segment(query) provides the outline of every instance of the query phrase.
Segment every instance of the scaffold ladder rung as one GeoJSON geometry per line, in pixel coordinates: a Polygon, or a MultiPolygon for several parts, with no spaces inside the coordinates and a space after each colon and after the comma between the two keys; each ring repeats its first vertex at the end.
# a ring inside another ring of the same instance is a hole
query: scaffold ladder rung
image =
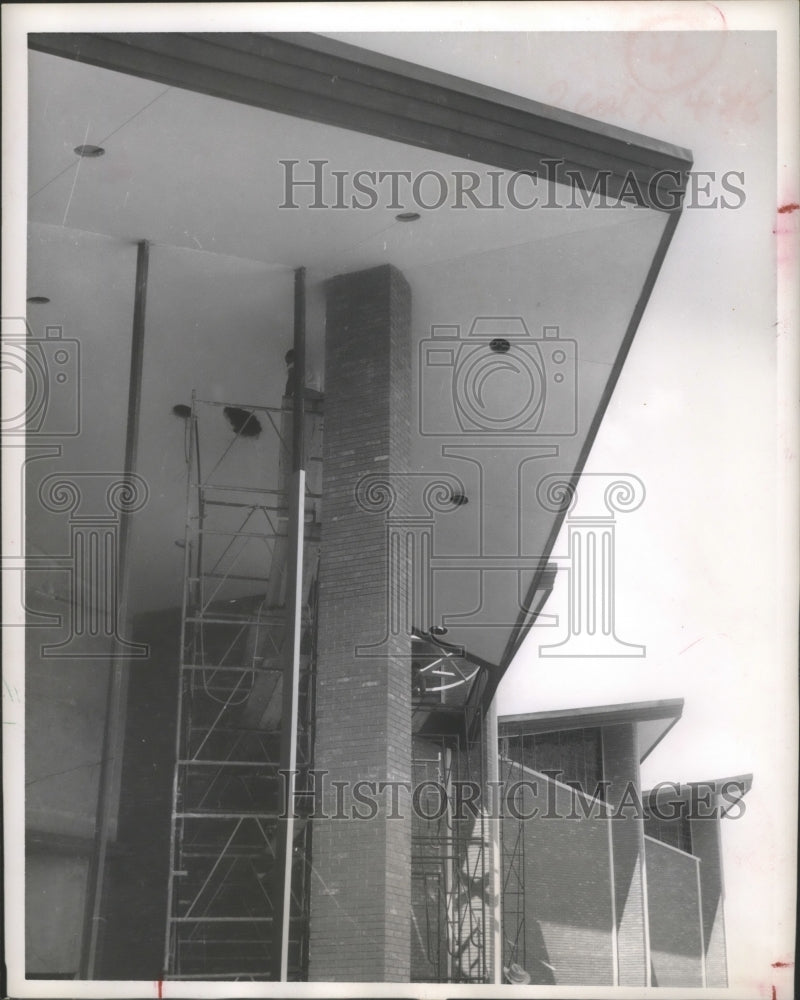
{"type": "MultiPolygon", "coordinates": [[[[293,569],[289,561],[292,538],[302,539],[312,571],[300,572],[304,598],[292,615],[300,621],[300,642],[314,641],[320,505],[302,494],[291,511],[286,441],[292,441],[293,408],[202,402],[193,394],[188,446],[187,495],[177,712],[164,947],[164,978],[277,980],[283,972],[287,942],[290,946],[289,977],[300,978],[308,959],[307,929],[310,881],[305,867],[284,856],[287,821],[278,772],[285,757],[282,678],[297,660],[294,634],[288,628],[295,597],[287,593],[293,569]],[[221,440],[219,407],[236,406],[270,414],[262,423],[263,436],[274,435],[273,447],[253,449],[253,439],[239,433],[221,440]],[[288,871],[290,903],[284,908],[284,880],[288,871]],[[194,894],[188,910],[185,896],[194,894]]],[[[304,775],[312,764],[314,683],[313,654],[300,654],[296,758],[296,769],[304,775]]],[[[310,850],[310,823],[295,809],[293,851],[310,850]]],[[[311,437],[319,445],[321,417],[311,437]]]]}

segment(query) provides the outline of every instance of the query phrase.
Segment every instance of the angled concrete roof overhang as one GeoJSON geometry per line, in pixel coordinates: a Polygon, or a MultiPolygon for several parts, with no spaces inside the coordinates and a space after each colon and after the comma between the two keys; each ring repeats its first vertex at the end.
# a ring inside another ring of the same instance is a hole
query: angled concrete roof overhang
{"type": "Polygon", "coordinates": [[[601,728],[618,725],[634,725],[637,731],[640,761],[645,759],[681,717],[684,703],[682,699],[667,699],[625,704],[502,716],[498,718],[499,735],[536,734],[583,728],[601,728]]]}
{"type": "Polygon", "coordinates": [[[713,803],[721,806],[720,815],[724,816],[751,790],[753,782],[753,773],[747,773],[725,777],[679,783],[665,781],[643,792],[643,801],[650,806],[678,801],[689,802],[700,797],[711,799],[713,803]]]}
{"type": "MultiPolygon", "coordinates": [[[[632,237],[628,219],[617,227],[613,274],[604,266],[609,254],[605,228],[594,228],[590,244],[570,243],[561,256],[545,242],[535,256],[523,257],[511,236],[492,247],[494,270],[517,289],[512,309],[530,316],[535,304],[534,273],[544,292],[553,291],[535,321],[563,323],[565,335],[581,345],[581,414],[574,435],[549,441],[550,454],[537,463],[538,475],[555,474],[574,485],[580,477],[678,221],[691,158],[688,150],[468,81],[319,36],[307,34],[173,33],[122,34],[30,33],[30,49],[175,88],[185,99],[204,95],[321,125],[323,130],[345,129],[388,145],[398,143],[467,162],[535,174],[549,186],[565,183],[592,191],[600,178],[608,179],[607,193],[641,205],[643,248],[632,237]],[[677,197],[667,204],[657,195],[664,178],[677,197]],[[592,319],[574,314],[576,297],[592,319]],[[573,263],[590,257],[592,269],[573,263]],[[581,297],[573,294],[576,281],[585,291],[581,297]],[[570,291],[562,302],[560,280],[570,291]]],[[[491,625],[469,623],[471,594],[464,591],[465,572],[451,572],[452,592],[444,588],[442,621],[449,627],[448,641],[495,667],[486,690],[489,697],[542,607],[552,583],[551,552],[568,509],[543,509],[533,500],[517,519],[489,509],[483,521],[498,538],[486,608],[491,625]],[[500,535],[522,521],[533,526],[520,549],[512,549],[500,535]],[[526,552],[518,569],[505,565],[510,551],[526,552]]],[[[112,207],[126,197],[124,171],[115,186],[107,179],[113,160],[108,156],[104,175],[95,177],[112,207]]],[[[303,263],[315,230],[294,226],[303,236],[282,264],[303,263]]],[[[124,221],[114,217],[117,228],[85,227],[117,237],[154,238],[148,231],[117,232],[124,221]]],[[[420,272],[416,280],[430,299],[441,278],[420,272]]],[[[544,212],[531,227],[538,238],[551,238],[544,212]]],[[[461,296],[463,316],[445,317],[465,323],[479,313],[461,296]]],[[[454,517],[450,552],[465,552],[454,517]]],[[[452,234],[450,219],[430,226],[440,239],[452,234]]],[[[61,221],[62,212],[40,210],[39,222],[61,221]]],[[[578,240],[565,223],[579,213],[563,213],[564,239],[578,240]]],[[[445,259],[455,288],[464,277],[445,259]]],[[[480,504],[461,509],[461,525],[480,504]]],[[[331,253],[331,264],[342,270],[340,255],[331,253]]],[[[428,468],[421,444],[418,467],[428,468]]],[[[435,622],[417,622],[423,632],[435,622]]],[[[151,176],[143,167],[140,185],[151,176]]],[[[499,473],[494,482],[511,481],[499,473]]],[[[152,105],[165,113],[165,102],[152,105]]]]}
{"type": "Polygon", "coordinates": [[[665,205],[657,187],[668,171],[670,186],[684,189],[692,158],[686,149],[446,74],[321,36],[302,33],[174,33],[80,34],[31,33],[28,40],[31,48],[258,107],[347,128],[515,170],[535,170],[562,183],[569,180],[568,171],[576,171],[589,190],[602,170],[611,173],[609,193],[616,197],[632,175],[648,207],[676,211],[678,204],[665,205]]]}

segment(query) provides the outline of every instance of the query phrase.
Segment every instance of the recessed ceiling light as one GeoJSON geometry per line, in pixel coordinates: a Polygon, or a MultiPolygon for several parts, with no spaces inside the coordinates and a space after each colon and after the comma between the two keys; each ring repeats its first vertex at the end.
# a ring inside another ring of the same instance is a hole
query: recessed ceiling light
{"type": "Polygon", "coordinates": [[[99,146],[88,144],[83,144],[74,148],[74,153],[83,158],[96,158],[105,155],[105,149],[99,146]]]}
{"type": "Polygon", "coordinates": [[[43,296],[35,295],[27,298],[27,302],[31,304],[46,304],[51,301],[49,297],[43,296]]]}
{"type": "Polygon", "coordinates": [[[395,217],[396,221],[407,223],[416,221],[420,219],[420,214],[416,212],[404,212],[396,215],[395,217]]]}

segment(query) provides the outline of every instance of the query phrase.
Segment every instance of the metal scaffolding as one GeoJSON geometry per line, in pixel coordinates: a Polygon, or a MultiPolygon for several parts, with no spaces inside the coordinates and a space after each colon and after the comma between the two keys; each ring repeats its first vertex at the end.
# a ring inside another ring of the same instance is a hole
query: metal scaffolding
{"type": "Polygon", "coordinates": [[[487,680],[486,670],[434,640],[426,642],[418,635],[412,653],[413,786],[421,791],[412,826],[412,981],[485,984],[492,981],[492,939],[495,921],[492,894],[492,857],[489,812],[486,799],[486,751],[482,702],[487,680]]]}
{"type": "MultiPolygon", "coordinates": [[[[503,963],[506,969],[514,962],[526,970],[525,893],[525,822],[521,817],[525,814],[520,810],[516,810],[517,819],[505,814],[501,827],[503,963]]],[[[511,746],[515,741],[521,743],[521,737],[504,736],[499,742],[500,777],[504,788],[511,788],[525,778],[522,749],[511,746]]]]}
{"type": "MultiPolygon", "coordinates": [[[[297,506],[304,555],[299,577],[299,651],[290,619],[291,600],[287,594],[292,516],[288,484],[293,401],[286,397],[283,408],[193,400],[187,435],[188,478],[184,584],[164,976],[171,979],[277,980],[281,975],[283,935],[288,934],[288,979],[305,979],[307,965],[311,824],[301,815],[294,820],[291,868],[286,860],[286,751],[288,727],[283,690],[292,680],[299,654],[299,688],[297,702],[297,782],[312,765],[313,739],[317,569],[319,553],[319,493],[307,490],[297,506]],[[281,901],[290,879],[290,900],[285,913],[281,901]]],[[[321,461],[321,402],[305,401],[305,430],[310,467],[321,461]]],[[[312,488],[319,476],[309,475],[312,488]]]]}

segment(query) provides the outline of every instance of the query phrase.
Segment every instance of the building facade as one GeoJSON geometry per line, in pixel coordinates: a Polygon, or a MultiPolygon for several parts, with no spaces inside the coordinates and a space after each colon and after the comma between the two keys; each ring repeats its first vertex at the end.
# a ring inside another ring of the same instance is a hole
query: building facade
{"type": "Polygon", "coordinates": [[[508,783],[503,829],[504,896],[503,913],[506,966],[514,962],[528,973],[531,982],[556,985],[727,987],[720,832],[721,819],[735,807],[737,816],[753,780],[751,774],[688,784],[665,782],[654,790],[642,790],[639,765],[681,717],[681,700],[616,706],[573,712],[551,712],[499,718],[500,765],[508,783]]]}
{"type": "MultiPolygon", "coordinates": [[[[28,468],[27,928],[29,974],[38,978],[497,983],[518,967],[535,982],[621,984],[722,979],[724,949],[712,874],[675,906],[702,910],[703,958],[653,903],[647,881],[677,883],[711,852],[709,827],[692,828],[692,851],[648,832],[643,817],[518,822],[516,798],[492,804],[492,791],[512,776],[563,765],[569,781],[609,783],[604,802],[615,811],[639,785],[638,764],[652,734],[677,717],[675,704],[504,720],[498,736],[492,697],[553,586],[552,549],[677,223],[691,157],[688,151],[319,36],[317,35],[31,35],[32,166],[43,178],[31,201],[30,284],[54,288],[52,311],[28,315],[26,335],[48,363],[63,353],[82,365],[33,441],[46,449],[28,468]],[[409,205],[392,186],[364,208],[364,163],[371,177],[412,178],[409,205]],[[543,207],[559,196],[580,212],[520,212],[518,192],[526,181],[543,207]],[[72,137],[76,119],[107,122],[108,149],[72,137]],[[488,212],[469,184],[503,192],[513,210],[488,212]],[[71,178],[58,157],[72,148],[85,169],[71,178]],[[456,200],[433,211],[427,180],[456,200]]],[[[585,593],[596,612],[613,530],[605,514],[580,528],[601,554],[585,593]]],[[[568,806],[569,785],[546,778],[519,793],[568,806]]],[[[614,647],[614,622],[604,615],[597,634],[614,647]]]]}

